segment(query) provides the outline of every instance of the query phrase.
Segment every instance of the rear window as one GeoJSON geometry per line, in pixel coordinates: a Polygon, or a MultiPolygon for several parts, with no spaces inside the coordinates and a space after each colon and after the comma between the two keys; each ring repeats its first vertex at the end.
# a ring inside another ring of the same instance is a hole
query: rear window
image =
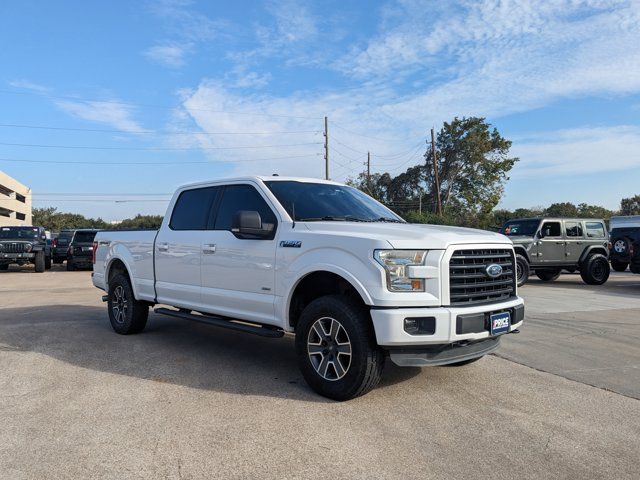
{"type": "Polygon", "coordinates": [[[177,201],[173,211],[170,223],[170,228],[174,230],[206,230],[212,205],[218,190],[218,186],[198,189],[188,190],[181,193],[177,201]]]}
{"type": "Polygon", "coordinates": [[[599,222],[586,222],[586,227],[587,237],[592,238],[605,238],[605,229],[603,224],[599,222]]]}
{"type": "Polygon", "coordinates": [[[93,242],[97,232],[93,231],[89,232],[82,232],[78,231],[75,235],[73,241],[77,243],[89,243],[93,242]]]}

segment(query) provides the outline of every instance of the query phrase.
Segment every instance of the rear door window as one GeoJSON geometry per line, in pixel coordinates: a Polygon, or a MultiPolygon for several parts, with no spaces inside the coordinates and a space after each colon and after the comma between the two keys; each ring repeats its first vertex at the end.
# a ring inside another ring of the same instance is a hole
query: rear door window
{"type": "Polygon", "coordinates": [[[565,222],[565,226],[566,232],[567,237],[575,238],[576,237],[583,237],[583,233],[582,224],[579,222],[565,222]]]}
{"type": "Polygon", "coordinates": [[[606,234],[605,233],[605,228],[603,224],[599,222],[586,222],[586,232],[588,238],[605,238],[606,234]]]}
{"type": "Polygon", "coordinates": [[[181,193],[174,207],[170,222],[170,228],[173,230],[205,230],[207,227],[212,206],[216,198],[219,191],[219,187],[208,187],[203,188],[188,190],[181,193]]]}

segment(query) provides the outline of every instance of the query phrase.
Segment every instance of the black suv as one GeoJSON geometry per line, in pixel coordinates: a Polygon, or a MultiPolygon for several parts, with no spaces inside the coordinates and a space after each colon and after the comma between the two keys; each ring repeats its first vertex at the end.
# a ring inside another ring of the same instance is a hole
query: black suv
{"type": "Polygon", "coordinates": [[[72,271],[78,268],[92,268],[93,252],[93,242],[98,230],[81,229],[74,232],[68,247],[67,254],[67,263],[66,267],[68,271],[72,271]]]}
{"type": "Polygon", "coordinates": [[[598,219],[558,218],[526,218],[507,221],[501,231],[513,241],[516,255],[517,279],[519,286],[526,283],[531,271],[542,280],[547,282],[556,280],[563,269],[570,272],[579,271],[584,282],[593,285],[599,285],[606,282],[610,273],[608,257],[608,242],[609,238],[604,220],[598,219]]]}
{"type": "Polygon", "coordinates": [[[612,268],[617,271],[622,272],[630,266],[633,273],[640,273],[640,216],[615,216],[610,219],[610,259],[612,268]]]}
{"type": "Polygon", "coordinates": [[[73,236],[74,230],[62,230],[58,235],[53,241],[52,250],[52,258],[54,264],[62,264],[67,258],[68,249],[70,240],[73,236]]]}
{"type": "Polygon", "coordinates": [[[7,271],[10,264],[24,265],[31,263],[35,264],[35,271],[41,273],[51,268],[52,259],[51,254],[51,248],[47,240],[47,235],[44,227],[30,226],[5,226],[0,228],[0,270],[7,271]]]}

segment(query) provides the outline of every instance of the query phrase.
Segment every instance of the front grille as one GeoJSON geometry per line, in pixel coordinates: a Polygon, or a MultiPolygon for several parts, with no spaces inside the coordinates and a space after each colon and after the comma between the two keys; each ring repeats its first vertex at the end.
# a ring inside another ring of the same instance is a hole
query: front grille
{"type": "Polygon", "coordinates": [[[515,296],[515,263],[512,249],[473,249],[471,250],[455,250],[451,259],[449,268],[450,280],[450,304],[459,306],[498,302],[515,296]],[[486,272],[488,265],[499,264],[502,268],[502,274],[495,278],[490,277],[486,272]]]}
{"type": "Polygon", "coordinates": [[[24,253],[26,250],[26,243],[23,243],[3,242],[0,251],[4,253],[24,253]]]}

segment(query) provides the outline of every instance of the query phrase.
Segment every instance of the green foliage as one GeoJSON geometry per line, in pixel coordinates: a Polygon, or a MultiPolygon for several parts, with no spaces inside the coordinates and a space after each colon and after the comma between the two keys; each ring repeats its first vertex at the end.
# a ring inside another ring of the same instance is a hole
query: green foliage
{"type": "Polygon", "coordinates": [[[159,228],[162,221],[163,217],[158,215],[137,215],[134,218],[125,220],[118,224],[112,225],[99,218],[87,218],[79,214],[58,212],[54,207],[47,208],[33,208],[33,225],[43,226],[48,230],[54,232],[58,232],[64,229],[92,228],[99,229],[148,229],[159,228]]]}
{"type": "MultiPolygon", "coordinates": [[[[500,201],[509,172],[518,159],[508,155],[511,143],[481,117],[456,118],[450,123],[445,123],[436,138],[440,184],[440,191],[443,207],[443,219],[425,215],[419,217],[433,219],[434,223],[465,224],[473,226],[485,225],[491,222],[491,212],[500,201]]],[[[365,173],[347,183],[364,191],[396,211],[403,214],[421,207],[423,212],[436,212],[437,195],[433,170],[433,160],[431,148],[427,148],[423,163],[409,168],[395,177],[387,173],[375,173],[368,180],[365,173]]]]}
{"type": "Polygon", "coordinates": [[[621,203],[620,215],[640,215],[640,195],[636,195],[629,198],[622,198],[621,203]]]}

